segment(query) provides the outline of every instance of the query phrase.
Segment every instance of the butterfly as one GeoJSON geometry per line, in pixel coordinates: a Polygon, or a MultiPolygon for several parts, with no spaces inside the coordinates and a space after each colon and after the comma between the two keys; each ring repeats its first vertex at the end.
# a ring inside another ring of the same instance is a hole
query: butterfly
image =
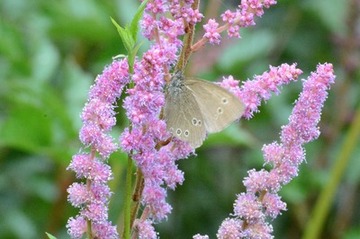
{"type": "Polygon", "coordinates": [[[164,118],[166,122],[168,131],[174,136],[189,143],[191,147],[196,148],[201,146],[206,137],[207,133],[213,133],[221,131],[228,126],[234,121],[240,118],[244,112],[244,105],[240,100],[227,90],[211,82],[191,77],[185,77],[181,71],[177,71],[172,77],[165,90],[165,95],[164,118]]]}

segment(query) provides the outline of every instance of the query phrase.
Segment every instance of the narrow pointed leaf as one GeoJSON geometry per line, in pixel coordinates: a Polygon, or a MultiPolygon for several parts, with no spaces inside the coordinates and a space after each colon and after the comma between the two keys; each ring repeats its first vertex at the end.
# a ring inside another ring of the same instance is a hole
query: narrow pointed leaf
{"type": "Polygon", "coordinates": [[[137,39],[137,36],[139,28],[139,22],[142,17],[144,11],[148,0],[144,0],[141,4],[137,10],[137,11],[134,16],[133,21],[132,19],[131,23],[129,27],[129,30],[132,35],[133,38],[136,43],[137,39]]]}
{"type": "Polygon", "coordinates": [[[56,237],[46,232],[45,232],[48,238],[51,239],[58,239],[56,237]]]}
{"type": "Polygon", "coordinates": [[[133,39],[132,35],[129,30],[129,29],[121,27],[112,17],[111,20],[113,24],[114,24],[117,29],[121,39],[125,47],[129,54],[133,48],[135,44],[135,40],[133,39]]]}

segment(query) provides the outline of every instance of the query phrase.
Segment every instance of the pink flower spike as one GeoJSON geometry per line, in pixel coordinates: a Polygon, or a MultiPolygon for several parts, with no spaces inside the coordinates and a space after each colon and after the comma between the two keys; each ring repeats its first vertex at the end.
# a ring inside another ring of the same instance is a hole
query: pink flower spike
{"type": "Polygon", "coordinates": [[[81,238],[83,233],[87,231],[87,225],[92,224],[93,232],[99,238],[118,238],[115,228],[107,221],[108,217],[107,206],[111,193],[109,188],[106,184],[112,177],[110,167],[103,162],[118,148],[109,133],[112,128],[116,123],[114,105],[120,96],[123,88],[129,81],[128,67],[126,59],[119,61],[115,61],[109,66],[104,69],[103,73],[96,78],[95,83],[90,89],[88,101],[83,110],[81,117],[83,124],[79,134],[81,142],[87,147],[91,148],[89,153],[81,153],[74,155],[70,164],[67,169],[72,170],[76,173],[77,178],[82,178],[86,179],[86,183],[74,183],[68,189],[68,200],[73,206],[81,208],[79,215],[75,219],[71,218],[67,223],[68,232],[72,238],[81,238]],[[96,159],[96,152],[100,157],[96,159]]]}
{"type": "Polygon", "coordinates": [[[292,114],[289,118],[289,125],[284,128],[281,135],[281,140],[285,145],[294,144],[294,141],[299,144],[307,143],[317,138],[320,133],[318,127],[316,126],[320,120],[321,111],[323,104],[327,97],[327,90],[334,81],[335,77],[333,74],[333,69],[331,64],[325,64],[317,66],[317,71],[312,73],[305,82],[303,91],[297,101],[292,114]]]}
{"type": "Polygon", "coordinates": [[[278,67],[274,67],[270,66],[270,71],[266,72],[259,76],[255,76],[254,80],[244,82],[241,88],[241,92],[236,95],[242,100],[246,107],[243,117],[250,119],[253,115],[253,113],[258,111],[258,107],[261,103],[261,99],[268,100],[270,97],[272,92],[279,93],[279,87],[283,85],[287,84],[291,81],[296,80],[297,78],[302,72],[300,69],[296,68],[296,64],[289,65],[287,64],[283,64],[278,67]]]}
{"type": "Polygon", "coordinates": [[[107,102],[111,104],[115,102],[118,97],[120,97],[122,89],[130,80],[128,70],[127,60],[124,59],[119,61],[115,60],[108,66],[104,70],[101,75],[98,75],[95,81],[95,83],[91,88],[89,94],[89,99],[98,99],[107,102]]]}
{"type": "MultiPolygon", "coordinates": [[[[243,182],[246,187],[246,193],[239,194],[234,204],[234,218],[246,221],[246,227],[242,228],[237,232],[233,230],[234,235],[225,238],[273,238],[271,225],[265,221],[269,218],[275,219],[282,211],[286,210],[286,203],[282,202],[280,197],[277,193],[280,189],[282,185],[289,183],[292,179],[298,175],[299,166],[305,159],[305,152],[303,146],[306,143],[317,138],[319,134],[319,130],[317,125],[320,120],[321,109],[327,96],[327,91],[335,78],[333,71],[332,65],[326,63],[317,67],[317,71],[311,74],[303,84],[304,86],[303,91],[296,103],[293,111],[289,119],[289,124],[282,127],[280,141],[280,143],[276,142],[264,146],[262,150],[266,164],[270,164],[273,168],[269,171],[264,170],[256,171],[253,169],[248,171],[249,176],[245,178],[243,182]]],[[[235,95],[240,95],[240,98],[245,99],[245,105],[249,106],[250,96],[256,97],[258,102],[262,98],[268,99],[268,92],[278,92],[277,86],[286,83],[300,72],[293,66],[284,65],[278,68],[271,67],[270,72],[266,73],[259,77],[255,77],[253,82],[249,81],[244,84],[240,91],[236,88],[235,82],[231,79],[224,80],[222,84],[232,88],[235,95]]],[[[229,221],[225,219],[224,223],[229,221]]]]}

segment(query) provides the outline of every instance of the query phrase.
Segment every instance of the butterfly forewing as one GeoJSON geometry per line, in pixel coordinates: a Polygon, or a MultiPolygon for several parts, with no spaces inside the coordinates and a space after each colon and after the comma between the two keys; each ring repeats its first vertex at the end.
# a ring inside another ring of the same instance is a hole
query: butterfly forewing
{"type": "Polygon", "coordinates": [[[190,90],[185,87],[183,87],[175,93],[167,91],[165,96],[164,119],[166,120],[167,126],[168,131],[174,136],[189,143],[194,149],[200,146],[204,140],[206,136],[206,131],[201,112],[195,98],[192,94],[190,90]]]}
{"type": "Polygon", "coordinates": [[[185,86],[190,90],[195,98],[204,120],[206,131],[211,133],[221,131],[233,122],[241,117],[244,111],[244,106],[242,102],[231,93],[225,89],[213,83],[206,81],[194,78],[186,78],[185,82],[185,86]]]}

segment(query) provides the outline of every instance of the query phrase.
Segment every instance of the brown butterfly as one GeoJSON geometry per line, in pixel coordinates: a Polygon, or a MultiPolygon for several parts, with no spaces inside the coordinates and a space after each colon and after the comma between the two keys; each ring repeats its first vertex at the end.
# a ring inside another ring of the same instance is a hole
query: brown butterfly
{"type": "Polygon", "coordinates": [[[241,117],[244,111],[244,105],[240,100],[227,90],[213,83],[199,79],[190,77],[186,77],[179,71],[174,74],[166,88],[165,93],[165,97],[164,118],[167,124],[167,129],[176,137],[187,142],[194,148],[199,147],[205,139],[207,133],[212,133],[221,131],[233,122],[241,117]]]}

